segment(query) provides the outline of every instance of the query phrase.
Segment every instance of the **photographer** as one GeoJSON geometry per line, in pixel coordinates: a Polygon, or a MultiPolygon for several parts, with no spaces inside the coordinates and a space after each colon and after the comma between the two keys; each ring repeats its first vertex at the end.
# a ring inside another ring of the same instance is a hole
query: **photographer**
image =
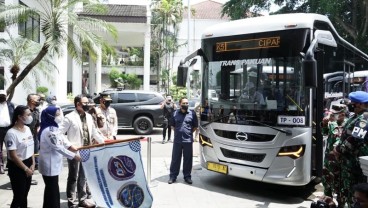
{"type": "MultiPolygon", "coordinates": [[[[348,207],[355,208],[368,208],[368,183],[362,183],[358,184],[353,187],[354,193],[352,200],[354,202],[348,207]]],[[[325,196],[316,202],[312,202],[310,208],[326,208],[324,207],[331,208],[335,208],[337,207],[332,198],[327,196],[325,196]]],[[[340,206],[343,207],[345,206],[340,206]]]]}

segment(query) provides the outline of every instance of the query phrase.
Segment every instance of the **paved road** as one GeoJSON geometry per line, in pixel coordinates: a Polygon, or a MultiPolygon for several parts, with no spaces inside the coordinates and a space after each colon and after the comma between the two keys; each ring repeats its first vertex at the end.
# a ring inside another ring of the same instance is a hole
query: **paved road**
{"type": "MultiPolygon", "coordinates": [[[[170,185],[167,183],[171,158],[172,143],[161,144],[161,129],[155,129],[152,135],[152,156],[151,161],[152,166],[151,175],[152,181],[150,184],[154,200],[152,207],[157,208],[203,208],[224,208],[228,207],[261,208],[309,208],[311,202],[316,196],[322,194],[320,185],[310,185],[300,188],[286,187],[267,184],[246,180],[215,173],[201,168],[199,164],[198,151],[198,143],[195,143],[194,164],[192,177],[194,184],[190,185],[185,184],[181,174],[178,176],[178,182],[170,185]]],[[[33,177],[40,183],[32,187],[28,198],[29,203],[28,206],[32,208],[38,208],[42,207],[43,187],[44,187],[41,175],[36,173],[33,177]]],[[[12,193],[7,175],[0,175],[0,208],[9,208],[12,198],[12,193]]],[[[60,176],[60,181],[61,199],[62,207],[66,207],[66,199],[65,195],[67,171],[66,166],[60,176]]],[[[137,137],[132,130],[119,131],[119,139],[133,138],[137,137]]],[[[147,142],[142,140],[142,158],[145,165],[147,162],[147,142]]],[[[145,169],[147,173],[146,165],[145,169]]]]}

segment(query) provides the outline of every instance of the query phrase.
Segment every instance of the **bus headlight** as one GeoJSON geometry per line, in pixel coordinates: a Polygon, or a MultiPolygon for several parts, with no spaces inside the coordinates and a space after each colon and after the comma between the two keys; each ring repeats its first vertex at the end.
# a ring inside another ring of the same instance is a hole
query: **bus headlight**
{"type": "Polygon", "coordinates": [[[282,147],[279,152],[277,156],[281,157],[283,156],[287,156],[293,159],[297,159],[303,156],[304,154],[305,149],[305,145],[297,145],[293,146],[290,146],[282,147]]]}
{"type": "Polygon", "coordinates": [[[199,141],[201,146],[206,146],[213,147],[213,146],[210,139],[208,137],[204,136],[201,134],[199,136],[199,141]]]}

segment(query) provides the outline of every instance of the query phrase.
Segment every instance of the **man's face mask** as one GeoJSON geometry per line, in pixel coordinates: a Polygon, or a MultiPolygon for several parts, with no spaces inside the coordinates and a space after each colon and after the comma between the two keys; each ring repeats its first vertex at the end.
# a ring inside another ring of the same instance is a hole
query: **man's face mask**
{"type": "Polygon", "coordinates": [[[112,103],[109,101],[104,101],[104,104],[107,109],[110,105],[112,103]]]}
{"type": "Polygon", "coordinates": [[[347,104],[347,105],[349,112],[354,112],[355,108],[355,104],[351,103],[347,104]]]}

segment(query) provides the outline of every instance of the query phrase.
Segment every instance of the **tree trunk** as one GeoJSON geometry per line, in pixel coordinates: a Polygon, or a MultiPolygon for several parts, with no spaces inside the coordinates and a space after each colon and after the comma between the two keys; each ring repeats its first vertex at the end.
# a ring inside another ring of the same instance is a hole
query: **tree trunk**
{"type": "Polygon", "coordinates": [[[45,45],[44,44],[42,48],[36,57],[28,64],[15,80],[14,79],[11,85],[10,85],[6,91],[9,96],[8,99],[10,102],[14,94],[15,89],[20,82],[26,77],[33,68],[35,66],[40,62],[47,53],[48,51],[48,47],[45,45]]]}

